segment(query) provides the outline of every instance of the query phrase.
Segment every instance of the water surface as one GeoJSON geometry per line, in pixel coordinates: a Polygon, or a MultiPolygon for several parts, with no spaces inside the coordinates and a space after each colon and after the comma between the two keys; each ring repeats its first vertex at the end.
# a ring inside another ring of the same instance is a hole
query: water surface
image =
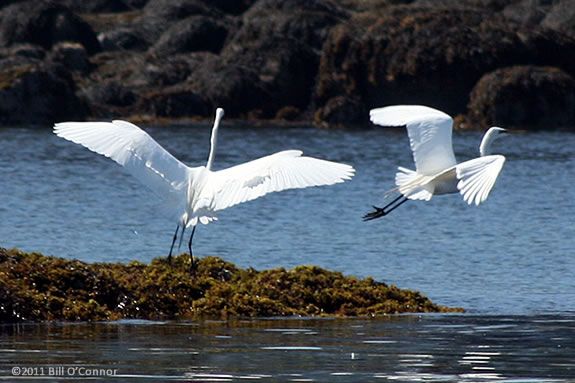
{"type": "MultiPolygon", "coordinates": [[[[358,171],[354,181],[334,186],[281,192],[223,211],[217,223],[199,227],[194,240],[196,255],[216,255],[245,267],[266,268],[314,264],[362,277],[368,276],[403,287],[420,290],[439,303],[464,307],[475,313],[515,314],[573,312],[575,305],[575,227],[573,218],[575,214],[575,135],[561,132],[516,134],[496,142],[494,151],[506,154],[507,162],[487,202],[478,208],[467,206],[459,195],[440,196],[429,202],[408,202],[387,217],[366,224],[360,218],[372,205],[381,203],[384,191],[392,187],[396,165],[412,167],[412,158],[404,129],[376,129],[358,132],[309,129],[240,129],[225,124],[221,129],[215,168],[224,168],[284,149],[302,149],[306,154],[354,165],[358,171]]],[[[161,214],[155,197],[113,162],[45,131],[21,129],[0,129],[0,170],[3,174],[0,190],[0,245],[90,261],[147,261],[167,253],[175,225],[161,214]]],[[[148,132],[178,158],[194,166],[205,164],[209,146],[210,127],[206,124],[186,127],[149,127],[148,132]]],[[[458,161],[477,156],[481,133],[455,133],[454,145],[458,161]]]]}

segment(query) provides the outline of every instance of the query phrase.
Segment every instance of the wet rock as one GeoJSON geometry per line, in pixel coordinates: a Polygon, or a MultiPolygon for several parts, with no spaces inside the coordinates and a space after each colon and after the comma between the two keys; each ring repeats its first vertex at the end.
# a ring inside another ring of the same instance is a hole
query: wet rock
{"type": "Polygon", "coordinates": [[[323,44],[331,27],[346,20],[349,16],[347,12],[328,1],[320,0],[260,0],[242,16],[242,27],[233,37],[230,43],[232,51],[240,47],[244,48],[259,47],[262,40],[281,37],[288,41],[296,41],[315,50],[319,50],[323,44]]]}
{"type": "MultiPolygon", "coordinates": [[[[317,116],[332,115],[322,108],[337,106],[339,101],[329,102],[332,98],[349,97],[364,105],[368,109],[379,106],[406,103],[414,103],[430,105],[454,115],[464,112],[472,89],[482,75],[497,68],[516,64],[537,63],[543,65],[556,65],[572,72],[573,64],[561,56],[570,56],[575,47],[573,39],[560,38],[551,31],[540,29],[522,29],[499,14],[476,8],[439,9],[432,7],[392,6],[378,14],[373,13],[356,15],[350,22],[335,27],[324,45],[315,95],[315,102],[318,108],[317,116]]],[[[367,123],[367,113],[358,121],[352,119],[358,113],[351,113],[348,122],[367,123]]]]}
{"type": "Polygon", "coordinates": [[[20,43],[29,43],[41,46],[45,49],[49,49],[58,42],[71,41],[82,44],[90,54],[97,52],[100,48],[96,35],[90,26],[67,8],[51,2],[39,1],[24,1],[7,6],[0,11],[0,46],[9,46],[20,43]]]}
{"type": "Polygon", "coordinates": [[[176,23],[189,17],[201,15],[208,16],[215,18],[221,18],[223,13],[208,1],[196,0],[155,0],[149,2],[144,8],[144,14],[136,20],[137,30],[141,37],[148,41],[152,45],[159,39],[161,35],[176,23]]]}
{"type": "Polygon", "coordinates": [[[348,97],[339,96],[329,99],[327,102],[322,108],[317,111],[314,117],[314,121],[318,126],[325,127],[349,127],[351,123],[349,122],[362,121],[368,112],[368,111],[359,99],[348,97]]]}
{"type": "Polygon", "coordinates": [[[528,27],[540,26],[555,30],[566,34],[575,38],[575,0],[569,0],[552,1],[544,0],[522,0],[508,5],[504,8],[503,13],[507,18],[528,27]]]}
{"type": "Polygon", "coordinates": [[[257,98],[260,103],[258,107],[250,101],[249,105],[237,106],[236,113],[244,113],[254,109],[261,109],[258,115],[264,118],[273,118],[279,109],[287,105],[293,106],[303,111],[308,109],[311,95],[317,73],[320,49],[330,29],[348,16],[346,12],[327,1],[317,0],[312,1],[292,0],[281,1],[275,0],[260,0],[249,9],[242,17],[241,27],[228,42],[222,52],[223,61],[233,66],[238,67],[238,71],[251,72],[255,80],[251,82],[255,94],[262,96],[257,98]]]}
{"type": "Polygon", "coordinates": [[[185,86],[175,86],[177,87],[166,88],[159,91],[152,91],[144,95],[142,101],[143,105],[143,109],[154,116],[163,117],[179,118],[184,117],[207,117],[211,115],[212,109],[208,103],[199,95],[185,86]]]}
{"type": "Polygon", "coordinates": [[[562,0],[556,2],[545,16],[541,23],[541,26],[556,30],[575,38],[575,0],[562,0]]]}
{"type": "Polygon", "coordinates": [[[0,73],[0,121],[7,123],[43,124],[49,126],[58,121],[76,119],[84,119],[87,115],[87,109],[84,102],[76,95],[73,80],[67,69],[60,65],[50,64],[28,64],[26,65],[18,65],[3,69],[0,73]]]}
{"type": "Polygon", "coordinates": [[[64,43],[59,43],[54,46],[50,54],[50,59],[55,62],[62,64],[71,71],[77,71],[83,73],[87,72],[91,67],[86,50],[82,45],[77,43],[63,42],[64,43]]]}
{"type": "Polygon", "coordinates": [[[129,5],[123,0],[92,0],[88,1],[84,0],[60,0],[60,3],[75,12],[86,13],[97,12],[119,12],[126,11],[130,9],[129,5]]]}
{"type": "Polygon", "coordinates": [[[175,24],[162,34],[151,50],[157,55],[173,55],[171,54],[199,51],[207,51],[217,53],[221,50],[228,35],[228,29],[224,22],[214,18],[205,16],[191,16],[175,24]]]}
{"type": "Polygon", "coordinates": [[[132,105],[136,102],[137,98],[136,94],[131,90],[118,81],[111,80],[109,81],[95,83],[91,86],[85,89],[84,93],[86,97],[90,102],[90,104],[102,110],[107,106],[118,107],[124,107],[132,105]]]}
{"type": "Polygon", "coordinates": [[[175,256],[171,265],[159,258],[148,264],[133,262],[128,264],[110,263],[87,264],[83,262],[0,248],[0,319],[0,323],[52,320],[82,321],[113,320],[133,318],[154,320],[211,318],[216,319],[283,316],[377,316],[395,313],[416,312],[460,312],[464,310],[437,305],[418,292],[398,288],[369,278],[361,279],[312,266],[300,266],[290,270],[281,268],[261,271],[240,268],[217,257],[206,257],[199,260],[195,275],[189,275],[189,255],[175,256]]]}
{"type": "Polygon", "coordinates": [[[560,69],[552,67],[520,66],[515,66],[496,70],[483,76],[472,91],[469,107],[469,116],[473,123],[478,123],[484,127],[496,125],[507,127],[550,129],[564,128],[575,129],[575,79],[560,69]]]}
{"type": "Polygon", "coordinates": [[[127,50],[140,51],[144,51],[148,49],[149,45],[148,41],[141,37],[135,28],[131,27],[121,27],[113,30],[100,32],[97,37],[103,51],[122,51],[127,50]]]}
{"type": "Polygon", "coordinates": [[[240,14],[244,12],[250,8],[257,0],[211,0],[210,3],[220,10],[225,13],[236,15],[240,14]]]}
{"type": "Polygon", "coordinates": [[[268,99],[268,94],[259,78],[255,68],[231,63],[226,63],[215,57],[213,59],[207,60],[191,74],[189,79],[190,87],[203,96],[209,103],[212,107],[219,106],[225,108],[227,116],[234,117],[244,115],[248,112],[261,107],[268,99]]]}

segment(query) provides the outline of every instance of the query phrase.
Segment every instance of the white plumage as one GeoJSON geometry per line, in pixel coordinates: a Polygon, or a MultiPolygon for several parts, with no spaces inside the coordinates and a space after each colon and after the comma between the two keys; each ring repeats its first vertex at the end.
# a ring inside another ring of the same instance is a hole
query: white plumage
{"type": "Polygon", "coordinates": [[[491,145],[495,139],[506,133],[505,129],[494,127],[490,128],[483,137],[480,147],[480,157],[457,164],[452,147],[452,131],[453,121],[451,117],[443,112],[426,106],[414,105],[399,105],[370,110],[370,119],[375,124],[383,126],[406,126],[416,167],[415,171],[400,166],[396,175],[396,188],[391,191],[399,191],[400,196],[383,208],[375,207],[375,211],[367,214],[363,219],[370,220],[384,216],[408,199],[417,200],[429,200],[435,195],[454,193],[460,193],[468,204],[478,205],[486,200],[505,162],[505,156],[490,154],[491,145]]]}
{"type": "MultiPolygon", "coordinates": [[[[90,150],[110,158],[125,168],[128,172],[165,201],[166,209],[177,219],[178,227],[182,227],[182,237],[185,228],[195,226],[199,223],[206,224],[217,219],[217,212],[243,202],[255,199],[269,193],[283,190],[336,184],[351,179],[355,171],[352,166],[303,156],[299,150],[287,150],[219,171],[211,171],[215,155],[218,128],[224,113],[222,108],[218,108],[212,132],[210,153],[207,166],[189,167],[181,162],[164,149],[145,132],[135,125],[125,121],[99,122],[69,122],[59,123],[54,126],[54,133],[60,137],[84,146],[90,150]]],[[[178,232],[177,228],[172,247],[178,232]]],[[[192,237],[190,237],[190,255],[192,237]]]]}

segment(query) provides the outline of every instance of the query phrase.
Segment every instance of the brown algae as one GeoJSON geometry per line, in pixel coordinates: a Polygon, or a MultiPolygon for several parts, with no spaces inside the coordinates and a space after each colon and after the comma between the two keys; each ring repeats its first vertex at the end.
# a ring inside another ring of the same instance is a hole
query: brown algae
{"type": "Polygon", "coordinates": [[[170,266],[164,258],[155,258],[149,265],[135,261],[127,264],[117,263],[89,263],[21,251],[0,248],[0,322],[59,320],[76,321],[93,321],[127,319],[222,319],[248,317],[305,316],[331,316],[336,317],[369,316],[414,312],[460,312],[464,310],[437,305],[418,292],[401,289],[369,278],[361,279],[313,266],[299,266],[290,270],[282,268],[259,271],[251,268],[242,269],[217,257],[209,256],[198,260],[196,273],[192,276],[189,271],[189,256],[185,254],[174,257],[170,266]]]}

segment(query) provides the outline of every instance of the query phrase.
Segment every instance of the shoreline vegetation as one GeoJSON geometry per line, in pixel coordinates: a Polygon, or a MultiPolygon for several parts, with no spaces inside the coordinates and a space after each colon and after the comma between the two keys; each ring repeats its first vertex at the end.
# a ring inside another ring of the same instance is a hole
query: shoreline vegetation
{"type": "Polygon", "coordinates": [[[437,313],[464,312],[462,308],[451,308],[435,304],[419,292],[403,289],[367,278],[362,279],[313,266],[299,266],[288,270],[281,268],[260,271],[250,268],[242,269],[217,257],[210,256],[199,259],[194,276],[189,274],[189,256],[184,254],[174,257],[171,265],[162,257],[153,259],[148,265],[134,260],[129,263],[91,263],[10,249],[0,248],[0,323],[28,321],[101,321],[127,319],[163,320],[222,319],[292,316],[315,317],[364,317],[403,313],[437,313]]]}

